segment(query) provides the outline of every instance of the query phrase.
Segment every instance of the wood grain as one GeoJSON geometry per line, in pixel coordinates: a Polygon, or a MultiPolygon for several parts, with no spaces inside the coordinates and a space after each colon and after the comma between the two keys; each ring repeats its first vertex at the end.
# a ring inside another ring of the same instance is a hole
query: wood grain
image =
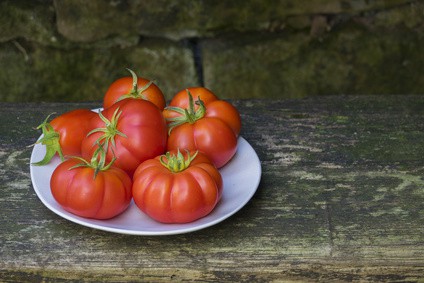
{"type": "Polygon", "coordinates": [[[166,282],[170,281],[223,282],[318,281],[423,282],[424,276],[424,96],[394,96],[332,96],[286,101],[262,100],[246,100],[232,101],[241,112],[243,123],[242,136],[254,147],[261,161],[263,173],[258,191],[247,205],[232,217],[215,226],[192,233],[171,236],[147,237],[116,234],[86,228],[63,219],[46,208],[38,199],[32,187],[29,172],[30,146],[40,134],[33,129],[51,112],[62,113],[69,109],[98,107],[99,103],[69,104],[0,104],[2,115],[0,126],[0,173],[2,180],[0,187],[0,281],[76,281],[80,280],[113,282],[132,281],[166,282]]]}

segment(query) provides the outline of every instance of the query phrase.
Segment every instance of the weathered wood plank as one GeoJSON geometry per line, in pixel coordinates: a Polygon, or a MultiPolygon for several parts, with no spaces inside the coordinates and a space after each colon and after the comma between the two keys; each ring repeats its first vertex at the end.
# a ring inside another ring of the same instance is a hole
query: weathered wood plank
{"type": "Polygon", "coordinates": [[[244,123],[242,134],[256,150],[262,162],[263,174],[260,186],[252,201],[234,216],[215,226],[189,234],[155,237],[144,237],[114,234],[83,227],[63,219],[51,212],[39,201],[32,188],[28,165],[31,148],[27,148],[39,135],[33,128],[50,112],[61,112],[79,107],[97,107],[98,103],[78,104],[0,104],[3,115],[0,125],[0,173],[2,180],[0,187],[0,277],[4,281],[60,281],[84,279],[91,281],[132,281],[140,279],[147,281],[250,281],[267,282],[275,280],[330,281],[386,281],[415,282],[424,278],[424,96],[377,96],[331,97],[286,101],[256,100],[233,101],[241,112],[244,123]]]}

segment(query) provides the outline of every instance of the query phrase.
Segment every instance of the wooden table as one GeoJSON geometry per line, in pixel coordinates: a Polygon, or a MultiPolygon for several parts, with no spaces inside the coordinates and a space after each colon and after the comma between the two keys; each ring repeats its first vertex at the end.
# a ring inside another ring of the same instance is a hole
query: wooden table
{"type": "Polygon", "coordinates": [[[242,135],[253,147],[260,158],[263,172],[259,188],[249,203],[232,217],[214,226],[192,233],[169,236],[136,236],[111,233],[85,227],[61,218],[43,205],[33,190],[29,172],[30,146],[40,134],[33,129],[51,112],[61,113],[74,108],[97,108],[100,103],[64,104],[60,103],[38,104],[16,104],[0,103],[1,118],[0,131],[0,172],[2,180],[0,186],[0,281],[59,281],[85,279],[89,281],[203,281],[264,282],[285,280],[320,281],[424,282],[424,96],[330,96],[288,101],[258,100],[233,101],[240,111],[244,122],[242,135]]]}

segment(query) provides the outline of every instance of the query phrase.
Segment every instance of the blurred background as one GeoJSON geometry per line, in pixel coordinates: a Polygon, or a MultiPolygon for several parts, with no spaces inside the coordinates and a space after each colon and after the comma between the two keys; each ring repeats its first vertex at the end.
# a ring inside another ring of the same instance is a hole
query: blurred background
{"type": "Polygon", "coordinates": [[[253,98],[286,99],[320,95],[365,94],[389,95],[394,94],[424,94],[424,1],[392,0],[247,0],[220,1],[208,0],[109,0],[0,0],[0,101],[100,101],[109,85],[117,78],[130,75],[125,68],[130,68],[140,76],[155,81],[169,100],[178,91],[187,87],[203,85],[216,93],[219,97],[240,99],[253,98]]]}

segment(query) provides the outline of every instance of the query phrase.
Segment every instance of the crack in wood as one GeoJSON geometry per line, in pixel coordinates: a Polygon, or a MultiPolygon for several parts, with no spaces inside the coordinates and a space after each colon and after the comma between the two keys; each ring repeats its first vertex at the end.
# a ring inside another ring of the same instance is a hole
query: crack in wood
{"type": "Polygon", "coordinates": [[[331,204],[327,202],[325,204],[325,212],[327,224],[327,228],[329,232],[329,244],[330,248],[329,253],[330,251],[330,257],[334,256],[333,255],[334,241],[334,229],[332,219],[331,204]]]}
{"type": "MultiPolygon", "coordinates": [[[[334,229],[332,215],[332,209],[331,204],[328,198],[328,196],[326,193],[325,198],[325,216],[327,227],[329,234],[329,247],[330,245],[329,254],[331,258],[333,256],[334,242],[334,229]]],[[[327,184],[327,191],[330,191],[330,186],[331,185],[327,184]]]]}

